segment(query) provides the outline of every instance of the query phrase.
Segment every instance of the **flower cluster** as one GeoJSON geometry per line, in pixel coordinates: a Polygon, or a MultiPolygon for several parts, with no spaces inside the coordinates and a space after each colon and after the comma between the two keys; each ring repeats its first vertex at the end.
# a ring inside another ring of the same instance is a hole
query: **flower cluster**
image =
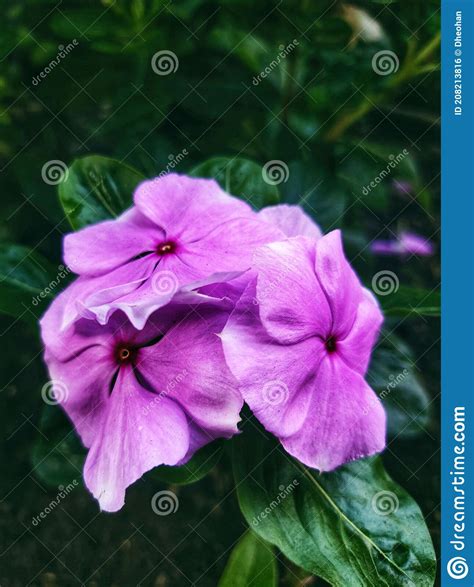
{"type": "Polygon", "coordinates": [[[225,193],[214,181],[171,174],[142,183],[135,192],[133,207],[115,220],[102,222],[64,237],[64,261],[79,277],[56,298],[40,322],[50,376],[68,391],[59,400],[88,450],[84,473],[85,483],[105,511],[116,511],[123,506],[127,487],[156,465],[182,465],[201,447],[217,438],[228,438],[238,432],[239,414],[245,400],[264,427],[278,437],[287,451],[305,464],[326,472],[348,461],[381,451],[385,442],[385,415],[379,400],[363,379],[383,317],[375,300],[361,284],[344,256],[339,231],[324,235],[300,207],[281,205],[254,212],[246,203],[225,193]]]}

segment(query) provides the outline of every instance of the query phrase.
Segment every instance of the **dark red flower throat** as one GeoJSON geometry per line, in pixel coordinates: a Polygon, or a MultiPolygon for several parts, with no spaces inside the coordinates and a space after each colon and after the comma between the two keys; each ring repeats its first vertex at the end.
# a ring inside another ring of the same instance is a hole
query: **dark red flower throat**
{"type": "Polygon", "coordinates": [[[332,335],[325,340],[325,347],[328,353],[334,353],[337,349],[337,343],[336,338],[332,335]]]}
{"type": "Polygon", "coordinates": [[[176,243],[172,241],[164,241],[166,242],[159,243],[156,249],[156,253],[161,256],[163,256],[175,252],[176,248],[176,243]]]}
{"type": "Polygon", "coordinates": [[[119,344],[115,349],[115,353],[114,353],[116,361],[119,365],[129,364],[134,362],[138,349],[131,345],[123,344],[119,344]]]}

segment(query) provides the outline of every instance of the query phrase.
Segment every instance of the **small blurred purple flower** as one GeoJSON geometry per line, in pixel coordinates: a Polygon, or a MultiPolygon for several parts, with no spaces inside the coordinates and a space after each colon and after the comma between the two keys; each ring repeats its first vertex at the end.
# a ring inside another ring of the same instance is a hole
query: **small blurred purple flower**
{"type": "Polygon", "coordinates": [[[409,255],[430,256],[434,254],[434,246],[430,241],[415,233],[407,232],[401,232],[398,239],[386,240],[376,240],[371,244],[370,249],[374,254],[383,255],[396,255],[405,256],[409,255]]]}
{"type": "Polygon", "coordinates": [[[413,190],[413,186],[412,186],[411,182],[403,180],[394,180],[393,183],[393,187],[396,193],[401,196],[404,196],[412,194],[413,190]]]}

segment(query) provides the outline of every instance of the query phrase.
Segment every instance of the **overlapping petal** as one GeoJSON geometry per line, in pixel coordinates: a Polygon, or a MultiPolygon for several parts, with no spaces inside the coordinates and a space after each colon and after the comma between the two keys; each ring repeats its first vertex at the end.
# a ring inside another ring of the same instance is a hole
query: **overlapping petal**
{"type": "Polygon", "coordinates": [[[156,346],[143,347],[140,352],[140,361],[137,368],[143,376],[158,393],[175,401],[189,414],[195,424],[205,430],[218,432],[219,436],[229,437],[237,432],[237,424],[241,407],[243,402],[235,379],[228,369],[224,368],[225,361],[218,333],[222,330],[228,315],[220,311],[214,306],[189,308],[179,319],[156,346]]]}
{"type": "Polygon", "coordinates": [[[256,297],[262,322],[267,332],[283,343],[295,342],[314,335],[324,336],[330,332],[332,321],[327,298],[314,272],[315,242],[303,237],[299,237],[262,246],[255,252],[253,265],[258,275],[257,280],[256,297]]]}
{"type": "Polygon", "coordinates": [[[260,320],[257,306],[253,303],[256,298],[255,282],[249,285],[230,317],[221,335],[226,361],[239,383],[244,398],[256,416],[268,430],[278,436],[288,436],[298,431],[304,423],[311,401],[312,387],[323,353],[323,344],[318,338],[312,338],[290,345],[282,344],[268,335],[260,320]]]}
{"type": "Polygon", "coordinates": [[[350,367],[362,375],[366,374],[370,361],[372,350],[378,337],[383,320],[383,316],[378,303],[370,291],[363,289],[363,297],[358,307],[355,321],[349,334],[338,343],[338,347],[343,358],[350,367]]]}
{"type": "Polygon", "coordinates": [[[363,296],[362,289],[360,282],[354,271],[345,257],[342,244],[341,234],[338,229],[329,233],[319,240],[316,247],[315,266],[316,274],[320,284],[326,295],[331,311],[333,326],[333,335],[344,336],[348,334],[355,320],[358,306],[363,296]]]}
{"type": "Polygon", "coordinates": [[[277,227],[288,237],[305,236],[314,240],[318,240],[322,235],[321,229],[304,211],[300,206],[284,204],[278,204],[280,205],[270,206],[263,209],[259,212],[259,216],[267,222],[277,227]]]}

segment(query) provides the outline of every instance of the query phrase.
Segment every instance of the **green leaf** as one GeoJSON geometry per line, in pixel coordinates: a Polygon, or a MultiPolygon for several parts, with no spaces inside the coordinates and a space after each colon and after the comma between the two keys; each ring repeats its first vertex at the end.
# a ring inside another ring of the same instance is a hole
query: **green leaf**
{"type": "Polygon", "coordinates": [[[273,51],[274,55],[278,53],[278,48],[268,46],[265,40],[258,36],[258,33],[250,35],[241,30],[232,27],[225,30],[219,28],[214,30],[209,39],[211,43],[227,52],[233,53],[239,57],[251,72],[259,73],[267,64],[269,54],[273,51]]]}
{"type": "Polygon", "coordinates": [[[221,578],[217,587],[277,587],[277,566],[272,547],[260,539],[257,535],[250,531],[247,531],[234,548],[230,556],[221,578]]]}
{"type": "Polygon", "coordinates": [[[160,466],[153,469],[152,475],[157,479],[172,484],[190,484],[199,481],[210,472],[221,458],[224,446],[223,441],[218,440],[207,445],[201,449],[185,464],[181,466],[160,466]]]}
{"type": "Polygon", "coordinates": [[[287,182],[281,185],[284,201],[302,206],[306,211],[325,232],[341,226],[345,209],[346,201],[345,193],[347,189],[339,185],[335,178],[329,177],[322,167],[315,162],[305,162],[296,161],[289,164],[289,177],[287,182]]]}
{"type": "Polygon", "coordinates": [[[299,566],[338,587],[375,587],[399,585],[415,585],[419,587],[429,587],[433,585],[436,567],[434,550],[422,513],[412,498],[389,477],[378,457],[356,461],[343,466],[333,472],[321,474],[304,466],[290,457],[274,439],[250,422],[246,425],[242,434],[234,439],[234,471],[239,502],[243,513],[252,530],[265,540],[277,546],[285,556],[299,566]]]}
{"type": "Polygon", "coordinates": [[[367,375],[367,380],[381,400],[387,413],[387,423],[389,435],[399,438],[411,437],[420,433],[429,425],[431,415],[429,395],[418,378],[411,349],[404,341],[392,334],[387,335],[382,331],[381,339],[374,350],[369,371],[367,375]]]}
{"type": "Polygon", "coordinates": [[[265,206],[277,204],[280,198],[277,185],[271,185],[264,180],[263,175],[263,168],[256,163],[248,159],[240,158],[217,157],[208,160],[197,166],[191,170],[190,174],[197,177],[214,178],[221,186],[225,191],[246,201],[255,208],[259,209],[265,206]]]}
{"type": "Polygon", "coordinates": [[[66,178],[59,186],[59,197],[66,215],[72,227],[76,230],[103,220],[116,217],[131,206],[133,193],[137,185],[145,179],[140,172],[116,160],[96,155],[92,155],[75,160],[69,168],[66,178]]]}
{"type": "Polygon", "coordinates": [[[433,289],[432,291],[418,288],[414,288],[406,286],[399,286],[398,289],[387,295],[379,295],[379,300],[386,315],[393,315],[402,317],[409,316],[424,316],[439,317],[441,312],[441,299],[439,291],[433,289]]]}
{"type": "Polygon", "coordinates": [[[17,317],[35,320],[35,307],[45,300],[51,300],[54,287],[59,285],[61,275],[69,273],[62,265],[55,269],[49,261],[27,247],[10,244],[1,244],[0,249],[0,312],[17,317]]]}
{"type": "Polygon", "coordinates": [[[55,488],[61,485],[65,486],[74,481],[80,483],[82,479],[82,471],[86,454],[85,450],[67,418],[59,407],[55,405],[46,405],[43,409],[40,420],[39,427],[40,432],[37,441],[33,446],[31,457],[34,473],[40,480],[49,487],[55,488]]]}

